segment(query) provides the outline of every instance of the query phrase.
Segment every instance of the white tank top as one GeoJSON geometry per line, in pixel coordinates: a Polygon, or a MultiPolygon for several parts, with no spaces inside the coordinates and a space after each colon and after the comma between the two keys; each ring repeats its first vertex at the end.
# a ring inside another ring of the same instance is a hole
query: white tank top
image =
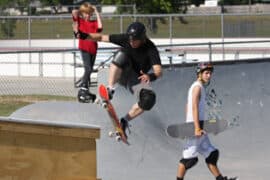
{"type": "Polygon", "coordinates": [[[205,97],[206,99],[205,89],[200,81],[195,81],[191,86],[189,89],[188,93],[187,106],[186,122],[192,122],[194,121],[192,111],[192,92],[195,86],[199,86],[201,89],[201,91],[199,103],[199,120],[205,120],[205,102],[206,104],[205,97]]]}

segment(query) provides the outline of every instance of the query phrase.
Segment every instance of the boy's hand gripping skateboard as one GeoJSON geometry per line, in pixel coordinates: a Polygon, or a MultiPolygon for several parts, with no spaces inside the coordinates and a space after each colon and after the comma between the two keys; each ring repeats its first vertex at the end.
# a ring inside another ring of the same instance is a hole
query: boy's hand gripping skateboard
{"type": "Polygon", "coordinates": [[[128,145],[129,145],[129,141],[128,143],[127,138],[125,135],[120,123],[119,119],[111,102],[110,101],[109,95],[108,92],[107,87],[102,84],[100,86],[99,84],[98,90],[100,97],[102,101],[102,107],[106,109],[108,113],[112,123],[114,127],[114,131],[110,131],[109,134],[110,137],[115,137],[117,141],[121,141],[128,145]]]}

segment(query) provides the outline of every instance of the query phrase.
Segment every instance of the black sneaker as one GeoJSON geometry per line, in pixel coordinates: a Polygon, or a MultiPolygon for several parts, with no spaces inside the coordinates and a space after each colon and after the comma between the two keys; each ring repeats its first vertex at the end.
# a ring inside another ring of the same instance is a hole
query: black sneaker
{"type": "Polygon", "coordinates": [[[238,180],[238,178],[237,177],[231,178],[227,178],[227,176],[226,176],[222,178],[224,179],[222,180],[238,180]]]}
{"type": "Polygon", "coordinates": [[[79,102],[83,103],[87,103],[94,102],[96,98],[96,95],[89,92],[90,91],[86,88],[83,88],[83,87],[78,91],[78,95],[77,97],[79,102]]]}
{"type": "Polygon", "coordinates": [[[124,132],[125,137],[128,138],[127,134],[126,133],[127,128],[128,129],[130,133],[129,126],[129,125],[128,121],[123,118],[121,118],[120,123],[121,123],[121,127],[124,132]]]}
{"type": "Polygon", "coordinates": [[[112,100],[114,92],[115,92],[115,90],[111,88],[107,87],[108,95],[109,95],[109,99],[112,100]]]}

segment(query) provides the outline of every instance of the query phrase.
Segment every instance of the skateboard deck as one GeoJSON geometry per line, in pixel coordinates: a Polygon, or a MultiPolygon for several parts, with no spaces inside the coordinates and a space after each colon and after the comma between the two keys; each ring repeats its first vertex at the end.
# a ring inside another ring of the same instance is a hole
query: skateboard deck
{"type": "Polygon", "coordinates": [[[109,95],[107,89],[105,85],[101,84],[100,86],[99,84],[98,90],[100,97],[103,103],[102,106],[106,109],[111,120],[112,124],[114,127],[114,131],[110,131],[109,134],[110,138],[111,137],[115,136],[117,141],[121,141],[129,145],[129,142],[128,142],[120,123],[119,119],[113,106],[111,102],[110,103],[109,95]]]}
{"type": "MultiPolygon", "coordinates": [[[[172,137],[175,138],[179,138],[183,139],[187,137],[191,137],[194,136],[194,124],[193,122],[190,122],[186,123],[182,123],[169,125],[167,128],[167,134],[172,137]]],[[[211,120],[201,121],[200,122],[200,127],[207,133],[218,134],[222,132],[228,127],[228,123],[227,121],[223,119],[219,120],[213,119],[209,119],[211,120]]]]}

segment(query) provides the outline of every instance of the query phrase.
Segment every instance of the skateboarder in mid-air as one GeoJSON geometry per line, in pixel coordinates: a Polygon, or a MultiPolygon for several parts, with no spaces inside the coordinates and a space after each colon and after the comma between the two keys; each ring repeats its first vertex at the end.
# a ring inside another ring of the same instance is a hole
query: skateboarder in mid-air
{"type": "Polygon", "coordinates": [[[121,48],[115,55],[110,66],[109,72],[108,89],[110,97],[112,99],[115,89],[115,84],[118,82],[125,87],[130,90],[130,92],[136,95],[139,101],[133,105],[130,110],[125,116],[120,119],[122,128],[125,132],[127,127],[129,127],[128,122],[141,114],[145,111],[150,110],[154,105],[156,101],[156,96],[150,85],[150,81],[154,81],[162,75],[162,71],[161,62],[158,50],[154,44],[151,40],[147,38],[145,26],[139,22],[134,22],[129,25],[125,34],[117,34],[105,35],[97,33],[92,33],[88,34],[80,32],[80,38],[113,43],[119,45],[121,48]],[[152,72],[148,72],[151,70],[152,68],[152,72]]]}
{"type": "Polygon", "coordinates": [[[183,156],[178,165],[177,180],[183,180],[187,170],[194,166],[198,160],[198,154],[205,156],[205,161],[210,171],[214,176],[218,180],[235,180],[238,178],[228,178],[222,175],[217,165],[219,155],[219,151],[211,143],[208,136],[205,131],[201,129],[199,121],[205,120],[205,104],[206,104],[205,100],[206,96],[205,89],[207,85],[209,85],[212,74],[214,70],[212,64],[208,63],[199,63],[197,69],[197,79],[191,86],[188,92],[187,106],[186,113],[186,122],[194,122],[194,136],[187,138],[184,145],[183,156]]]}

